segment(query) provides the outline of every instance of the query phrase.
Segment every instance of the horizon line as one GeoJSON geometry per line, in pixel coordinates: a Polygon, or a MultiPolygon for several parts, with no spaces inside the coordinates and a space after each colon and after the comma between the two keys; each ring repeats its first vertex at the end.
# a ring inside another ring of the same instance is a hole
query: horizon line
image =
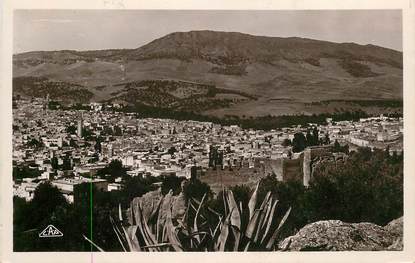
{"type": "Polygon", "coordinates": [[[61,49],[39,50],[34,50],[26,51],[15,53],[13,52],[12,56],[36,52],[60,52],[64,51],[81,52],[100,51],[119,50],[131,50],[138,49],[152,42],[163,38],[169,35],[177,33],[203,32],[208,31],[208,32],[231,33],[235,33],[252,36],[256,37],[277,38],[287,39],[292,38],[297,38],[302,39],[313,40],[322,42],[326,42],[338,44],[355,44],[361,46],[374,46],[398,52],[403,53],[403,50],[399,50],[392,48],[370,43],[365,44],[361,44],[353,41],[349,42],[338,42],[330,40],[326,40],[313,38],[296,36],[288,36],[283,37],[279,36],[257,35],[246,33],[235,31],[223,31],[217,30],[203,29],[201,30],[179,31],[174,31],[164,35],[158,38],[156,38],[140,46],[136,47],[128,48],[124,47],[116,48],[90,49],[61,49]]]}

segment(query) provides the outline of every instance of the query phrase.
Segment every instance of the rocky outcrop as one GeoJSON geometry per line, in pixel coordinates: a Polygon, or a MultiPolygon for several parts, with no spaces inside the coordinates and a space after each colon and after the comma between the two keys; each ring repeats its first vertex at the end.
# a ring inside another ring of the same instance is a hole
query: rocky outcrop
{"type": "Polygon", "coordinates": [[[389,250],[403,250],[403,217],[402,217],[392,221],[385,226],[384,229],[393,235],[395,235],[397,237],[395,241],[386,249],[389,250]]]}
{"type": "Polygon", "coordinates": [[[284,251],[348,251],[352,250],[359,251],[398,250],[403,250],[403,218],[394,220],[384,227],[371,223],[347,223],[337,220],[320,221],[306,225],[296,235],[286,238],[279,244],[279,248],[284,251]]]}

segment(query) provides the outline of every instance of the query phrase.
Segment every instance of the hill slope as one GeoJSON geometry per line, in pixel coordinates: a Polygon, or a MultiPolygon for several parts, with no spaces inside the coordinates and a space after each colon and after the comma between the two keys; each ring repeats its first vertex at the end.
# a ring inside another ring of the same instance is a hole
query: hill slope
{"type": "MultiPolygon", "coordinates": [[[[51,83],[62,82],[68,85],[57,85],[71,89],[71,84],[77,90],[84,89],[93,95],[84,98],[95,101],[112,100],[124,101],[131,104],[138,103],[174,109],[188,110],[217,115],[233,114],[249,116],[312,113],[361,107],[358,103],[346,102],[350,100],[402,100],[402,53],[373,45],[359,45],[352,43],[337,43],[299,38],[284,38],[255,36],[234,32],[192,31],[172,33],[136,49],[84,51],[73,51],[69,50],[45,52],[41,51],[18,54],[13,57],[13,73],[17,83],[27,83],[27,77],[47,79],[51,83]],[[337,100],[343,100],[341,105],[337,100]]],[[[40,89],[34,84],[30,95],[44,96],[45,88],[40,89]]],[[[22,88],[16,83],[13,92],[26,94],[28,87],[22,88]]],[[[58,99],[61,92],[53,92],[58,99]]]]}

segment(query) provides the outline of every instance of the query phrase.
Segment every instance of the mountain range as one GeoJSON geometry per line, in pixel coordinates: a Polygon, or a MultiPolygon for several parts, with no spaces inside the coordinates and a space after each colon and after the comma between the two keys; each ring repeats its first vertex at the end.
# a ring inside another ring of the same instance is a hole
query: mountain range
{"type": "Polygon", "coordinates": [[[307,114],[359,109],[363,108],[368,111],[379,111],[402,110],[403,84],[403,65],[402,52],[373,45],[361,45],[353,43],[338,43],[295,37],[286,38],[249,35],[237,32],[192,31],[171,33],[135,49],[120,49],[85,51],[64,50],[56,51],[35,51],[13,55],[13,93],[27,96],[43,97],[49,94],[52,99],[70,102],[119,102],[132,105],[139,104],[175,110],[189,111],[218,116],[230,115],[251,116],[294,114],[307,114]]]}

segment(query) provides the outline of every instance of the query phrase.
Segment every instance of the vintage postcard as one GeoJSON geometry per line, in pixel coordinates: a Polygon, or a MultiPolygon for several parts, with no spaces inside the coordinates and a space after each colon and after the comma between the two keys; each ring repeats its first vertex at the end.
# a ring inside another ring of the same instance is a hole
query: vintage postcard
{"type": "Polygon", "coordinates": [[[2,137],[1,256],[2,262],[56,262],[185,261],[197,259],[218,262],[233,260],[248,262],[307,261],[409,262],[414,260],[414,180],[413,175],[414,93],[414,1],[398,1],[394,4],[374,1],[340,2],[317,1],[313,4],[231,1],[227,4],[217,2],[181,3],[117,1],[56,3],[49,1],[4,1],[2,26],[2,137]]]}

